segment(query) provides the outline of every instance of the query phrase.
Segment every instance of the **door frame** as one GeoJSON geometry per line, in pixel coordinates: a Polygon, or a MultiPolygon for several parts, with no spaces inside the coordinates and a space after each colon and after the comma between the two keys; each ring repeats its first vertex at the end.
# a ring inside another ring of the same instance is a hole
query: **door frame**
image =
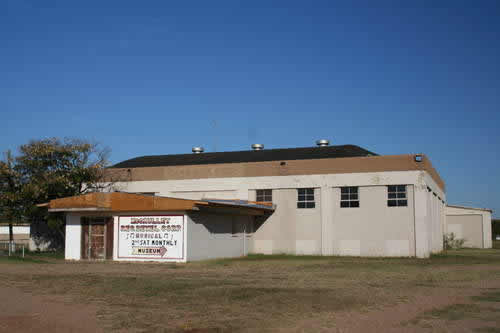
{"type": "Polygon", "coordinates": [[[81,216],[81,227],[82,225],[81,234],[81,260],[100,260],[113,259],[113,242],[114,218],[111,216],[81,216]],[[104,243],[103,246],[104,254],[103,258],[92,258],[91,253],[92,225],[104,225],[104,230],[103,239],[104,243]],[[111,246],[109,246],[108,242],[111,242],[111,246]]]}

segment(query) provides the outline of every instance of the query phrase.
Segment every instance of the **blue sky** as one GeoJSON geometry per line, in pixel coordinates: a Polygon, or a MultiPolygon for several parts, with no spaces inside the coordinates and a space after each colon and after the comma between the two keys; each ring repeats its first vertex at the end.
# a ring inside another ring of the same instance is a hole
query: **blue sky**
{"type": "Polygon", "coordinates": [[[141,155],[187,153],[194,145],[202,145],[209,151],[244,150],[254,142],[264,143],[267,148],[311,146],[317,138],[328,138],[335,144],[355,144],[381,154],[426,153],[447,183],[448,202],[492,208],[500,217],[500,111],[500,42],[500,4],[496,1],[307,1],[37,1],[5,0],[0,3],[0,150],[14,149],[28,140],[54,136],[88,138],[110,147],[112,163],[141,155]]]}

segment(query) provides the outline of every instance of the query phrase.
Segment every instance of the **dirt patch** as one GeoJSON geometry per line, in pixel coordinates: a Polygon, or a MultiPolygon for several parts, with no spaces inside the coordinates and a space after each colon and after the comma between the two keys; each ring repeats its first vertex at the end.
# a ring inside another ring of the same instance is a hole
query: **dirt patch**
{"type": "Polygon", "coordinates": [[[24,292],[11,286],[4,285],[0,285],[0,295],[2,295],[2,302],[0,302],[0,332],[101,332],[96,319],[97,307],[92,305],[78,304],[73,304],[69,299],[59,296],[38,296],[24,292]]]}

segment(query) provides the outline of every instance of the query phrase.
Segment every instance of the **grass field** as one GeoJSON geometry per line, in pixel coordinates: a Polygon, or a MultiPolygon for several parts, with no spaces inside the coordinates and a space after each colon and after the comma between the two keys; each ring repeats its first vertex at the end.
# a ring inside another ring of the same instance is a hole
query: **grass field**
{"type": "Polygon", "coordinates": [[[453,251],[427,259],[358,258],[274,255],[270,256],[254,255],[244,258],[217,260],[184,264],[160,264],[97,262],[66,262],[55,256],[33,255],[24,259],[0,257],[0,284],[5,286],[18,288],[24,292],[42,297],[61,295],[75,304],[92,304],[96,306],[99,326],[106,330],[215,332],[224,331],[332,331],[376,331],[396,327],[402,330],[435,331],[458,331],[497,332],[500,325],[500,249],[482,250],[467,249],[453,251]]]}

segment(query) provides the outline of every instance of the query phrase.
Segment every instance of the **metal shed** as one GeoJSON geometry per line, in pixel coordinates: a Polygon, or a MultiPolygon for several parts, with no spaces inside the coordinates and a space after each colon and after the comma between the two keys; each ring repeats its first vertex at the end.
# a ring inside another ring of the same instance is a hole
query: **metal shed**
{"type": "Polygon", "coordinates": [[[464,247],[482,248],[492,248],[492,240],[491,217],[492,211],[488,209],[451,205],[447,205],[445,210],[446,218],[446,233],[453,233],[458,238],[465,240],[464,247]]]}

